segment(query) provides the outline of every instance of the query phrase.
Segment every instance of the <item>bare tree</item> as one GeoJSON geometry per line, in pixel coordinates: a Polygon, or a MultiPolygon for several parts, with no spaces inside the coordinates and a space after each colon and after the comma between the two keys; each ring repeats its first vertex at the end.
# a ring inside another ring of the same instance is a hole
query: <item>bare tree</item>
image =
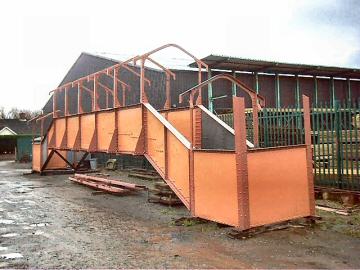
{"type": "Polygon", "coordinates": [[[6,113],[4,107],[0,107],[0,119],[5,119],[6,117],[6,113]]]}
{"type": "MultiPolygon", "coordinates": [[[[31,119],[41,114],[41,112],[42,111],[38,110],[33,111],[24,109],[20,109],[13,107],[13,108],[9,110],[7,114],[3,110],[4,117],[2,118],[13,119],[20,119],[22,113],[23,115],[24,113],[23,117],[27,120],[31,119]]],[[[1,117],[1,107],[0,109],[0,119],[1,117]]]]}

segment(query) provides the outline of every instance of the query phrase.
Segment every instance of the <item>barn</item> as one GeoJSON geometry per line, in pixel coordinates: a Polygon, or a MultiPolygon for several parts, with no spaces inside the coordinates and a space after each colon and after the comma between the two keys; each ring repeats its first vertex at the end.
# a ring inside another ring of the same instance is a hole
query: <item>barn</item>
{"type": "MultiPolygon", "coordinates": [[[[289,106],[300,107],[302,94],[308,95],[312,105],[323,104],[330,106],[337,100],[348,100],[360,98],[360,70],[352,68],[332,67],[316,65],[309,65],[267,61],[216,55],[210,55],[200,59],[209,66],[209,71],[200,73],[203,81],[212,76],[222,73],[231,74],[264,97],[268,108],[277,108],[289,106]]],[[[242,92],[237,90],[236,86],[227,80],[220,80],[208,85],[202,92],[202,102],[211,111],[218,115],[226,113],[232,108],[232,95],[243,96],[247,107],[251,107],[251,100],[242,92]]],[[[119,62],[125,60],[117,55],[107,53],[95,54],[83,52],[74,63],[60,83],[59,87],[78,79],[112,66],[119,62]]],[[[189,104],[179,101],[180,94],[197,84],[198,78],[196,63],[186,63],[182,62],[178,65],[172,61],[168,63],[161,63],[174,74],[175,80],[172,76],[170,80],[171,96],[171,108],[187,107],[189,104]]],[[[145,66],[146,76],[151,82],[146,88],[150,104],[159,110],[164,107],[166,96],[165,92],[166,72],[160,68],[145,66]]],[[[120,78],[127,84],[128,88],[120,98],[123,105],[138,104],[140,96],[139,85],[139,77],[123,68],[120,72],[120,78]]],[[[70,114],[77,113],[79,105],[77,101],[78,90],[76,86],[65,91],[59,91],[55,102],[58,116],[63,116],[65,111],[65,99],[69,100],[68,109],[70,114]],[[67,98],[64,96],[67,91],[67,98]]],[[[98,101],[100,110],[113,107],[113,101],[106,91],[100,91],[98,101]]],[[[81,95],[82,105],[83,112],[92,111],[92,96],[85,92],[81,95]]],[[[98,81],[100,86],[112,88],[113,81],[106,76],[99,76],[98,81]]],[[[53,109],[53,95],[43,107],[44,114],[52,113],[53,109]]],[[[104,154],[95,154],[101,163],[105,161],[112,155],[104,154]]],[[[135,159],[131,156],[127,157],[122,156],[122,163],[132,163],[135,159]]],[[[44,132],[50,125],[52,120],[50,116],[44,120],[44,132]]],[[[88,90],[93,92],[93,83],[86,84],[82,85],[88,90]]],[[[134,71],[140,72],[139,66],[133,66],[134,71]]],[[[74,155],[70,153],[67,158],[72,161],[74,155]]],[[[137,162],[148,164],[145,160],[141,158],[137,162]]]]}
{"type": "MultiPolygon", "coordinates": [[[[327,102],[330,106],[336,100],[346,100],[357,99],[360,95],[360,69],[287,63],[214,55],[210,55],[200,59],[209,66],[209,72],[202,72],[203,80],[220,73],[230,73],[266,98],[266,106],[276,108],[301,104],[301,97],[303,93],[308,96],[312,105],[327,102]]],[[[123,60],[111,54],[92,54],[84,52],[80,55],[59,85],[60,86],[111,66],[123,60]]],[[[209,85],[207,91],[203,91],[203,103],[208,106],[210,110],[219,113],[231,108],[231,98],[233,94],[242,96],[241,91],[236,91],[236,87],[227,81],[219,81],[209,85]]],[[[179,103],[178,95],[197,84],[197,74],[196,63],[188,63],[188,67],[183,64],[178,66],[171,63],[170,69],[175,75],[177,79],[171,79],[171,107],[179,107],[188,105],[179,103]]],[[[162,108],[165,102],[165,71],[148,67],[145,74],[153,84],[147,90],[150,102],[157,109],[162,108]]],[[[121,77],[132,89],[126,97],[126,104],[136,104],[139,99],[139,79],[128,72],[122,71],[121,77]]],[[[62,112],[64,101],[64,92],[61,92],[57,100],[58,108],[62,112]]],[[[111,99],[106,105],[106,96],[102,95],[100,99],[100,106],[105,108],[106,106],[111,107],[111,99]]],[[[89,96],[82,96],[84,108],[90,108],[91,100],[89,96]]],[[[52,111],[52,96],[43,109],[45,114],[52,111]]],[[[77,103],[69,104],[70,112],[76,113],[77,103]]],[[[104,78],[99,78],[102,84],[111,83],[104,78]]],[[[250,100],[246,100],[246,106],[251,107],[250,100]]],[[[69,91],[70,95],[76,95],[76,91],[69,91]]]]}

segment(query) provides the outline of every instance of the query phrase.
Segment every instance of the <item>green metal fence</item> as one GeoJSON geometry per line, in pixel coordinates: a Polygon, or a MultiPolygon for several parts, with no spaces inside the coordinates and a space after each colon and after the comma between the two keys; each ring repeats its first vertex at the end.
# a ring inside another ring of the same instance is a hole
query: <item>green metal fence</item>
{"type": "MultiPolygon", "coordinates": [[[[337,101],[333,106],[328,103],[321,103],[311,108],[312,143],[313,147],[313,166],[316,185],[352,190],[360,191],[360,186],[359,157],[360,151],[359,147],[360,133],[360,107],[358,101],[347,101],[341,102],[337,101]]],[[[302,108],[290,107],[278,109],[270,108],[265,108],[259,112],[259,141],[260,147],[266,147],[295,145],[304,143],[303,116],[302,108]]],[[[247,132],[248,140],[252,141],[252,112],[247,110],[247,132]]],[[[229,125],[233,126],[233,114],[225,114],[217,116],[229,125]]]]}

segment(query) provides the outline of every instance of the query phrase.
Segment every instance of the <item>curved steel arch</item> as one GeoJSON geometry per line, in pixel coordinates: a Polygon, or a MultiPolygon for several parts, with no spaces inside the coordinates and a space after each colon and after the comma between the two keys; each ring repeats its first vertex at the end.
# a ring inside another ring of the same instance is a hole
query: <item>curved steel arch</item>
{"type": "MultiPolygon", "coordinates": [[[[190,94],[191,96],[195,94],[195,91],[199,91],[201,92],[202,87],[203,87],[215,81],[220,79],[224,79],[232,82],[237,85],[237,86],[248,94],[253,101],[253,99],[257,100],[256,99],[260,102],[260,106],[265,106],[265,98],[262,96],[258,94],[253,90],[247,86],[242,82],[238,79],[231,75],[227,74],[218,74],[205,81],[200,83],[184,92],[179,95],[179,102],[183,102],[183,96],[187,94],[190,94]]],[[[190,104],[193,104],[193,99],[192,101],[190,97],[189,103],[190,101],[190,104]]]]}
{"type": "MultiPolygon", "coordinates": [[[[171,74],[168,69],[165,68],[150,58],[151,55],[167,48],[172,47],[176,48],[192,58],[196,62],[198,66],[198,83],[201,84],[201,70],[203,66],[208,72],[208,65],[203,62],[197,58],[192,54],[177,44],[169,43],[152,50],[146,53],[141,55],[134,58],[134,62],[141,60],[140,87],[140,102],[147,103],[148,99],[145,92],[145,84],[141,77],[145,77],[145,71],[144,67],[145,65],[145,61],[148,60],[159,66],[159,67],[165,71],[166,75],[166,100],[164,108],[169,109],[171,105],[171,101],[170,100],[171,96],[170,91],[170,76],[171,74]]],[[[199,98],[201,104],[201,94],[199,98]]]]}
{"type": "Polygon", "coordinates": [[[202,65],[200,66],[204,66],[208,71],[208,65],[204,63],[204,62],[197,58],[192,54],[186,50],[182,47],[178,45],[173,43],[169,43],[159,47],[140,56],[138,56],[140,60],[140,58],[146,57],[146,58],[155,53],[162,50],[167,48],[172,47],[176,48],[180,50],[192,58],[196,63],[202,65]]]}

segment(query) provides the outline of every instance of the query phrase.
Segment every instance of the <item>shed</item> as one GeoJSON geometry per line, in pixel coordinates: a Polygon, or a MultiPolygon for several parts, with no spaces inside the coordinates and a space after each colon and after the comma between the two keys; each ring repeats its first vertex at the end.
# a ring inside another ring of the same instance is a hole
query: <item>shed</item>
{"type": "Polygon", "coordinates": [[[24,119],[0,119],[0,160],[30,161],[32,158],[32,139],[36,134],[37,129],[33,129],[32,125],[31,125],[24,119]]]}

